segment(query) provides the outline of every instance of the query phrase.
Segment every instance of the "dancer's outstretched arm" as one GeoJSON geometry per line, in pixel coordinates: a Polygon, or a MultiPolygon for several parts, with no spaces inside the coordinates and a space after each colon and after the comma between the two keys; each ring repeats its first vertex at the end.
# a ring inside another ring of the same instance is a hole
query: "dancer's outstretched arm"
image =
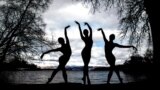
{"type": "Polygon", "coordinates": [[[43,53],[40,57],[42,59],[44,55],[51,52],[60,51],[60,48],[55,49],[49,50],[43,53]]]}
{"type": "Polygon", "coordinates": [[[136,50],[138,49],[134,46],[132,45],[122,45],[116,44],[116,47],[125,48],[132,48],[136,50]]]}

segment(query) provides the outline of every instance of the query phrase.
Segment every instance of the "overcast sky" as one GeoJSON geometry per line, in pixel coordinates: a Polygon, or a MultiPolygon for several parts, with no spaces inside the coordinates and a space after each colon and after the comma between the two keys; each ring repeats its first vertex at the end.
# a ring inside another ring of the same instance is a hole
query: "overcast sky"
{"type": "MultiPolygon", "coordinates": [[[[111,11],[103,12],[104,11],[94,13],[94,14],[90,12],[90,7],[85,7],[87,6],[82,5],[82,2],[77,2],[70,0],[54,0],[50,5],[48,9],[43,15],[44,22],[47,24],[45,31],[47,33],[46,37],[50,39],[51,39],[53,34],[53,37],[56,42],[59,36],[60,37],[64,37],[64,27],[68,25],[72,25],[70,26],[72,27],[68,28],[67,33],[69,38],[72,51],[72,55],[67,65],[72,66],[70,65],[77,66],[81,66],[83,65],[83,61],[81,57],[81,52],[84,47],[84,42],[81,40],[78,27],[74,22],[76,20],[81,23],[82,29],[82,30],[88,27],[84,26],[84,22],[88,22],[91,26],[93,30],[93,44],[91,58],[89,66],[107,66],[108,64],[105,58],[104,51],[104,44],[101,32],[96,31],[98,30],[96,29],[102,27],[104,31],[107,38],[108,38],[111,33],[112,35],[112,33],[116,35],[115,41],[113,42],[121,44],[126,45],[127,43],[124,39],[122,43],[119,34],[120,30],[118,30],[119,20],[116,13],[115,9],[109,10],[111,11]]],[[[56,62],[61,54],[60,52],[53,52],[55,53],[50,53],[44,56],[43,61],[44,62],[41,62],[37,61],[38,65],[42,67],[58,66],[58,62],[56,62]],[[48,59],[56,60],[54,61],[45,61],[48,59]]],[[[117,60],[116,59],[116,64],[122,64],[131,55],[132,49],[122,48],[114,48],[113,52],[117,60]]]]}

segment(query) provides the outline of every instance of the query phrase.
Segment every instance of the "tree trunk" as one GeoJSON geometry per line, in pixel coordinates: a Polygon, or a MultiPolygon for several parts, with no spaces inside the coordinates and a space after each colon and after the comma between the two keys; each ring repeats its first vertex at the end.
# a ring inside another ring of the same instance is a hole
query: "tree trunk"
{"type": "Polygon", "coordinates": [[[160,44],[160,36],[159,29],[160,31],[159,27],[160,27],[157,22],[158,22],[159,19],[157,18],[159,18],[158,13],[157,9],[158,10],[157,6],[158,2],[155,0],[154,1],[148,0],[144,0],[144,6],[146,7],[146,11],[148,15],[151,28],[152,37],[153,43],[153,63],[156,64],[160,64],[160,46],[159,48],[160,44]]]}

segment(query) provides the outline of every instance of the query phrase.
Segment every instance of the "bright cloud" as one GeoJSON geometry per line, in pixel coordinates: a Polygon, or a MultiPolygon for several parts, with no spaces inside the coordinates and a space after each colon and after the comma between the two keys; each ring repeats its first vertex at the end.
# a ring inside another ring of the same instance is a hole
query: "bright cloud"
{"type": "MultiPolygon", "coordinates": [[[[67,65],[72,65],[77,66],[75,65],[81,66],[83,65],[83,61],[81,56],[81,52],[84,47],[84,42],[81,40],[79,32],[78,27],[74,22],[75,20],[79,21],[82,27],[82,30],[89,27],[84,26],[84,22],[86,21],[87,22],[92,26],[93,32],[93,40],[94,42],[92,50],[91,60],[89,65],[96,66],[104,66],[108,65],[108,64],[105,58],[104,49],[104,43],[103,38],[101,32],[98,32],[97,29],[101,27],[102,28],[103,28],[106,35],[106,37],[107,39],[111,33],[112,35],[112,33],[116,35],[116,39],[115,42],[122,44],[118,35],[120,31],[120,30],[117,29],[118,25],[118,20],[115,10],[111,11],[107,12],[109,13],[103,12],[98,12],[94,14],[91,13],[89,8],[84,7],[81,2],[72,2],[72,0],[54,0],[52,4],[50,6],[48,10],[44,13],[43,18],[47,26],[45,31],[47,34],[46,38],[47,37],[51,39],[53,34],[54,41],[58,39],[58,37],[64,37],[64,27],[68,25],[72,25],[71,26],[67,31],[68,37],[69,37],[72,50],[72,55],[67,65]]],[[[38,64],[40,67],[51,66],[56,66],[58,65],[57,61],[44,61],[47,59],[54,60],[58,60],[60,54],[56,52],[49,54],[44,57],[45,60],[42,62],[38,62],[38,64]]],[[[121,64],[129,57],[128,50],[129,49],[121,49],[115,48],[115,50],[113,52],[115,55],[117,59],[116,64],[121,64]]]]}

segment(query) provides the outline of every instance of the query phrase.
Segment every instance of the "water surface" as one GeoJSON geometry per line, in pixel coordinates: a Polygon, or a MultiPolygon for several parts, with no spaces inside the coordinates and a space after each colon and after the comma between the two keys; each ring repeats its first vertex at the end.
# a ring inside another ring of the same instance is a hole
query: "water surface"
{"type": "MultiPolygon", "coordinates": [[[[23,70],[25,71],[21,70],[23,71],[4,71],[0,73],[0,79],[4,81],[5,82],[12,84],[45,84],[50,76],[51,76],[53,70],[39,70],[35,71],[23,70]]],[[[107,80],[108,72],[109,71],[90,71],[89,74],[91,82],[91,84],[105,84],[107,80]]],[[[147,76],[143,74],[141,74],[135,75],[137,74],[131,75],[133,74],[127,74],[121,71],[120,74],[123,79],[123,81],[124,83],[133,82],[141,81],[147,79],[147,76]]],[[[69,82],[74,83],[82,83],[82,79],[83,73],[82,71],[67,71],[68,79],[69,82]]],[[[51,83],[63,83],[64,81],[62,76],[62,72],[61,71],[57,73],[54,79],[53,79],[51,83]]],[[[114,71],[111,79],[111,83],[120,83],[117,76],[116,75],[114,71]]]]}

